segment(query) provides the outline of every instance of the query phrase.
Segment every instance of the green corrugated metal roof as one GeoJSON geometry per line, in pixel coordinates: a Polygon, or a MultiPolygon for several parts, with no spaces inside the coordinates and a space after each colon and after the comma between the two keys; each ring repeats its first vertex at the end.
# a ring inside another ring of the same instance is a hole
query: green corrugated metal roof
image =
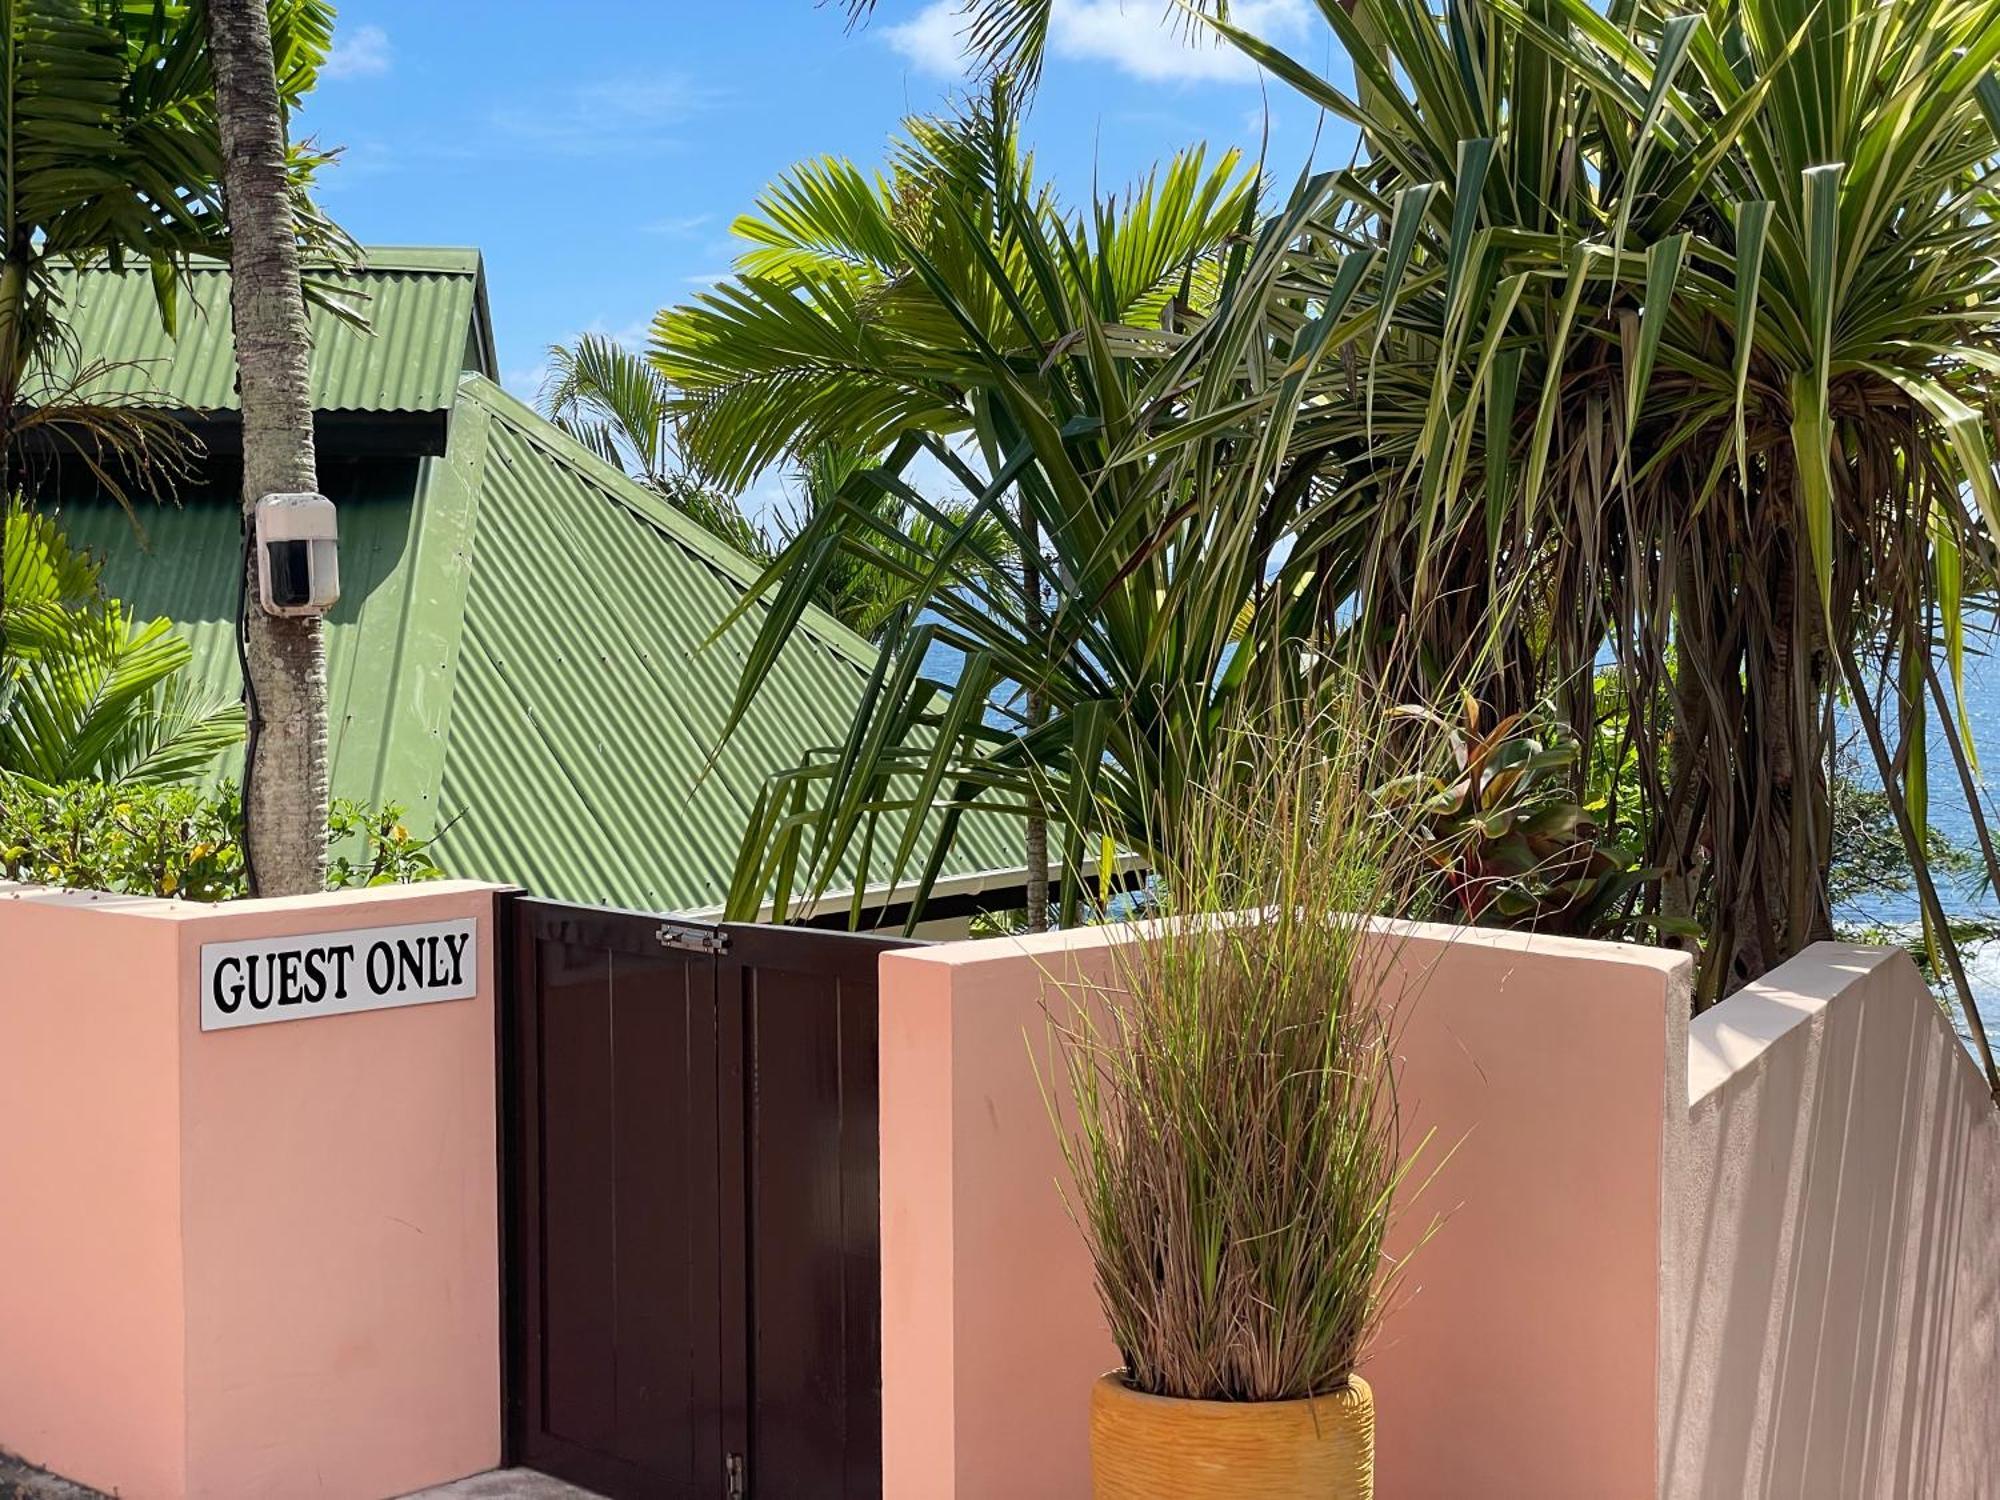
{"type": "MultiPolygon", "coordinates": [[[[340,504],[344,596],[329,622],[330,726],[335,794],[405,802],[419,827],[454,818],[437,851],[450,873],[512,882],[549,897],[647,910],[698,911],[721,904],[741,833],[765,775],[844,735],[873,651],[829,617],[809,613],[742,726],[708,766],[755,623],[747,620],[705,650],[700,644],[756,574],[750,563],[570,440],[489,380],[469,375],[459,384],[442,458],[324,460],[321,484],[340,504]]],[[[68,506],[65,518],[74,538],[107,553],[106,583],[140,612],[173,616],[193,639],[202,678],[232,695],[238,682],[232,634],[239,522],[227,495],[212,495],[142,516],[152,550],[142,553],[124,516],[108,502],[68,506]]],[[[1018,867],[1018,831],[1010,822],[970,819],[948,875],[1018,867]]]]}
{"type": "MultiPolygon", "coordinates": [[[[355,329],[323,308],[312,308],[314,407],[323,411],[442,412],[451,406],[459,374],[468,369],[496,375],[480,257],[474,249],[371,248],[361,269],[339,274],[312,272],[361,309],[371,328],[355,329]]],[[[225,266],[203,264],[188,272],[178,305],[178,336],[164,331],[148,276],[98,266],[66,273],[58,282],[80,363],[56,372],[64,385],[94,364],[111,363],[82,386],[84,396],[141,398],[149,405],[200,411],[236,409],[239,405],[230,321],[230,277],[225,266]]]]}
{"type": "MultiPolygon", "coordinates": [[[[467,811],[459,856],[529,887],[616,905],[693,911],[721,904],[737,846],[765,777],[808,748],[842,742],[874,652],[829,618],[815,614],[795,633],[767,684],[712,766],[708,763],[756,628],[747,620],[705,649],[702,644],[757,574],[746,560],[574,443],[490,381],[469,378],[454,417],[453,449],[476,442],[475,422],[485,421],[474,551],[441,797],[445,809],[467,811]],[[532,809],[548,831],[527,844],[478,811],[500,807],[532,809]]],[[[981,825],[955,865],[961,869],[1008,868],[1019,862],[1007,830],[981,825]]]]}

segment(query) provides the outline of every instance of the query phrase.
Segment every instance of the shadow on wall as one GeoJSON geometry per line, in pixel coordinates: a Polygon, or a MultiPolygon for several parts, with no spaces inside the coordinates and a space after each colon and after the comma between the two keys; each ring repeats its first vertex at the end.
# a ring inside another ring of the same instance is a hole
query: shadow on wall
{"type": "Polygon", "coordinates": [[[1975,1496],[2000,1472],[2000,1114],[1906,954],[1822,944],[1694,1021],[1685,1173],[1671,1213],[1660,1415],[1661,1493],[1668,1496],[1975,1496]]]}

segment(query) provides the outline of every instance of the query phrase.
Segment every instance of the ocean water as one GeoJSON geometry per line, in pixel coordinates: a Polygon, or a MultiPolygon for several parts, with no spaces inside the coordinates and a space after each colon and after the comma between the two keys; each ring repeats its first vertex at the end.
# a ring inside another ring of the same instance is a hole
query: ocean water
{"type": "MultiPolygon", "coordinates": [[[[1989,831],[2000,840],[1993,790],[2000,782],[2000,655],[1973,655],[1974,642],[1968,641],[1964,688],[1966,714],[1989,831]]],[[[1979,844],[1961,780],[1934,711],[1927,736],[1929,807],[1932,826],[1955,843],[1977,853],[1979,844]]],[[[1887,928],[1914,940],[1921,932],[1919,897],[1914,890],[1856,900],[1835,913],[1837,924],[1887,928]]],[[[2000,1053],[2000,939],[1968,945],[1963,954],[1968,978],[1993,1047],[2000,1053]]],[[[2000,919],[2000,898],[1986,888],[1980,872],[1957,877],[1938,876],[1940,897],[1952,916],[2000,919]]],[[[1878,785],[1866,741],[1851,714],[1840,715],[1840,732],[1852,738],[1857,764],[1870,768],[1869,783],[1878,785]]],[[[1955,992],[1947,990],[1948,1011],[1963,1035],[1966,1030],[1955,992]]]]}
{"type": "MultiPolygon", "coordinates": [[[[2000,840],[2000,817],[1996,817],[1992,790],[2000,784],[2000,654],[1974,654],[1975,643],[1969,640],[1964,690],[1967,713],[1992,832],[2000,840]]],[[[1978,844],[1964,791],[1934,713],[1928,736],[1930,815],[1933,826],[1954,842],[1976,852],[1978,844]]],[[[1883,929],[1913,939],[1920,933],[1920,904],[1915,890],[1899,893],[1881,893],[1848,903],[1836,912],[1836,923],[1847,929],[1883,929]]],[[[1993,1046],[2000,1052],[2000,939],[1969,946],[1964,955],[1967,973],[1993,1046]]],[[[2000,900],[1975,877],[1940,877],[1940,893],[1948,910],[1955,916],[1985,916],[2000,920],[2000,900]]],[[[1865,782],[1876,784],[1871,753],[1856,721],[1846,712],[1839,715],[1839,733],[1853,745],[1852,764],[1865,782]]],[[[955,681],[964,658],[952,648],[935,644],[925,661],[925,673],[938,681],[955,681]]],[[[1955,995],[1948,995],[1948,1011],[1963,1034],[1965,1028],[1955,995]]],[[[2000,637],[1983,645],[2000,645],[2000,637]]]]}

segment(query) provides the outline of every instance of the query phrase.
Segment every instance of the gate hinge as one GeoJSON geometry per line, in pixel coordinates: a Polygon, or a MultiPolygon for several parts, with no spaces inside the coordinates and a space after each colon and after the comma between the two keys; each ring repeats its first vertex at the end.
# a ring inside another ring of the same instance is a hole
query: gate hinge
{"type": "Polygon", "coordinates": [[[725,1467],[727,1500],[747,1500],[748,1491],[747,1478],[747,1460],[743,1455],[731,1453],[727,1456],[725,1467]]]}
{"type": "Polygon", "coordinates": [[[656,939],[661,946],[678,950],[721,955],[729,949],[728,935],[714,928],[671,922],[661,922],[656,931],[656,939]]]}

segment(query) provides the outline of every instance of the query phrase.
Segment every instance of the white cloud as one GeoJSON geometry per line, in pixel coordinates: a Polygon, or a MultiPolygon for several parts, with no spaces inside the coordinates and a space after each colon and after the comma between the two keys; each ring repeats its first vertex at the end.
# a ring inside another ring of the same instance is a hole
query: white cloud
{"type": "Polygon", "coordinates": [[[382,27],[373,24],[360,26],[349,36],[336,40],[321,68],[323,76],[332,79],[379,76],[388,72],[392,66],[393,54],[387,33],[382,27]]]}
{"type": "Polygon", "coordinates": [[[693,116],[714,106],[723,96],[721,91],[679,75],[613,77],[558,90],[543,99],[526,98],[491,111],[492,127],[525,146],[556,155],[596,155],[671,148],[683,145],[678,129],[693,116]]]}
{"type": "Polygon", "coordinates": [[[642,316],[622,325],[614,326],[606,318],[599,316],[578,333],[605,337],[633,352],[643,352],[649,339],[652,323],[652,316],[642,316]]]}
{"type": "Polygon", "coordinates": [[[538,404],[540,394],[550,372],[550,367],[545,359],[537,364],[502,369],[500,385],[514,396],[531,404],[538,404]]]}
{"type": "Polygon", "coordinates": [[[963,31],[965,23],[957,0],[934,0],[910,20],[882,28],[882,33],[891,46],[922,71],[941,77],[957,78],[969,70],[963,31]]]}
{"type": "MultiPolygon", "coordinates": [[[[1191,30],[1170,19],[1159,0],[1053,0],[1049,37],[1049,55],[1056,60],[1109,65],[1130,76],[1149,82],[1255,82],[1261,70],[1239,51],[1197,28],[1191,30]]],[[[969,72],[962,0],[934,0],[909,21],[882,29],[888,43],[921,70],[941,77],[962,78],[969,72]]],[[[1282,44],[1305,35],[1308,18],[1306,0],[1233,0],[1231,22],[1264,39],[1282,44]]]]}
{"type": "Polygon", "coordinates": [[[714,216],[708,212],[688,215],[671,216],[650,222],[642,227],[642,232],[672,238],[686,238],[711,221],[714,216]]]}

